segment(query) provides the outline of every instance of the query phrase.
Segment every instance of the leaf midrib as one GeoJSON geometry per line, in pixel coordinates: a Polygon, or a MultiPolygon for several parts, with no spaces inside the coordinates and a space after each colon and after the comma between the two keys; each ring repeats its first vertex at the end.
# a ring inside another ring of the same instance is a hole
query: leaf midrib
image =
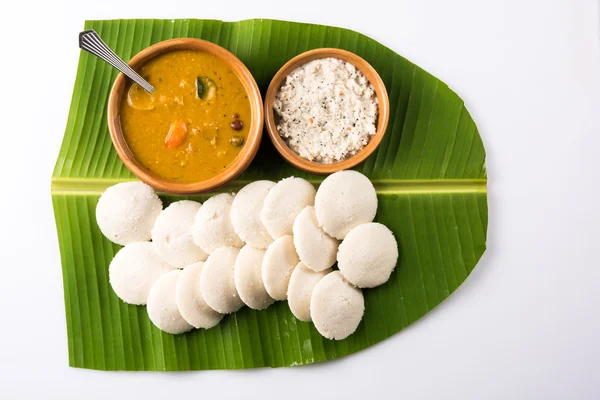
{"type": "MultiPolygon", "coordinates": [[[[438,193],[487,193],[487,179],[448,179],[416,180],[407,179],[395,180],[377,179],[379,180],[372,180],[378,194],[415,194],[438,193]]],[[[51,193],[54,195],[100,195],[109,187],[118,183],[131,181],[135,181],[135,178],[128,179],[118,178],[53,178],[51,182],[51,193]]],[[[247,180],[236,180],[228,184],[219,188],[214,192],[238,191],[244,186],[253,181],[247,180]]],[[[324,179],[308,179],[313,185],[318,186],[324,179]]]]}

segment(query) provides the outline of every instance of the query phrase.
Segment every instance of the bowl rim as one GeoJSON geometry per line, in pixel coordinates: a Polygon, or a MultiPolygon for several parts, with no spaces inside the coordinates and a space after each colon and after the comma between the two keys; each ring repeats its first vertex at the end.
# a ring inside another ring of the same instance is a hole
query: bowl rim
{"type": "Polygon", "coordinates": [[[337,48],[317,48],[299,54],[284,64],[274,76],[266,92],[264,103],[264,111],[265,125],[271,141],[280,154],[290,163],[296,167],[306,171],[318,174],[328,174],[351,168],[361,163],[375,151],[381,142],[386,132],[389,119],[390,108],[387,90],[383,81],[377,71],[365,60],[356,54],[346,50],[337,48]],[[340,59],[353,65],[360,70],[374,87],[378,101],[378,117],[376,133],[372,136],[367,145],[356,154],[346,159],[334,163],[326,164],[308,160],[295,153],[280,136],[277,129],[273,107],[276,96],[284,80],[292,71],[300,66],[317,59],[329,58],[330,57],[340,59]]]}
{"type": "Polygon", "coordinates": [[[247,93],[250,104],[251,113],[248,137],[244,146],[232,163],[220,173],[215,176],[205,180],[191,183],[178,183],[152,174],[138,162],[127,144],[121,128],[120,119],[120,106],[126,93],[125,89],[130,79],[120,72],[114,82],[109,95],[107,116],[110,136],[118,156],[128,169],[138,178],[147,184],[158,190],[176,194],[188,194],[208,192],[231,181],[240,175],[250,164],[256,155],[260,145],[263,128],[264,117],[262,96],[254,77],[245,65],[232,53],[226,49],[209,41],[192,38],[177,38],[159,42],[144,49],[138,53],[128,62],[129,66],[136,70],[153,58],[168,52],[178,50],[195,50],[208,52],[222,59],[236,74],[242,83],[247,93]]]}

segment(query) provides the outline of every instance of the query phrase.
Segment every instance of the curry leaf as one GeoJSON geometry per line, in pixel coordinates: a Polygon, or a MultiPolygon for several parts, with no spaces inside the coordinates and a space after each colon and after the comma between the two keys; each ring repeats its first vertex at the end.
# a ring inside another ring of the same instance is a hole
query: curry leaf
{"type": "Polygon", "coordinates": [[[197,77],[196,82],[197,90],[197,94],[200,99],[206,100],[210,100],[215,97],[216,91],[216,86],[214,82],[211,78],[207,77],[197,77]]]}
{"type": "Polygon", "coordinates": [[[204,85],[201,78],[199,77],[198,76],[196,80],[197,94],[198,98],[201,98],[202,100],[204,93],[204,85]]]}

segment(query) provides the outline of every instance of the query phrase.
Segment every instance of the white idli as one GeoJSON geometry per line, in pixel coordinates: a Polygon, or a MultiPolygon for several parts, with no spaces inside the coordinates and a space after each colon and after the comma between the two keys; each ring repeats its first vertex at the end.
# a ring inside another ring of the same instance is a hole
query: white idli
{"type": "Polygon", "coordinates": [[[316,272],[308,268],[301,261],[294,269],[291,275],[287,292],[288,304],[292,312],[296,318],[302,321],[311,322],[310,309],[310,303],[313,290],[316,284],[326,275],[331,272],[331,269],[327,269],[320,272],[316,272]]]}
{"type": "Polygon", "coordinates": [[[151,187],[141,182],[124,182],[110,187],[101,195],[96,207],[96,217],[97,223],[103,235],[116,244],[125,245],[135,242],[149,241],[151,237],[151,230],[155,221],[162,209],[162,202],[151,187]]]}
{"type": "Polygon", "coordinates": [[[136,243],[131,243],[120,249],[111,262],[109,266],[109,280],[112,287],[117,296],[126,303],[138,305],[142,305],[146,303],[151,287],[159,277],[174,269],[160,258],[153,248],[151,242],[138,242],[136,243]]]}
{"type": "Polygon", "coordinates": [[[156,327],[163,331],[173,334],[180,334],[188,331],[194,328],[181,315],[177,306],[176,299],[176,288],[178,279],[183,272],[179,270],[173,270],[159,278],[152,287],[148,297],[147,310],[149,318],[156,327]]]}
{"type": "Polygon", "coordinates": [[[381,285],[387,281],[396,265],[399,253],[396,240],[392,232],[385,226],[379,223],[367,223],[356,227],[349,232],[339,247],[337,257],[339,270],[347,280],[356,286],[363,288],[370,288],[381,285]]]}
{"type": "Polygon", "coordinates": [[[207,305],[202,295],[200,288],[200,276],[204,262],[198,262],[184,268],[178,278],[176,288],[176,301],[178,309],[182,316],[188,323],[196,328],[202,328],[207,329],[213,327],[219,323],[224,315],[215,311],[207,305]]]}
{"type": "Polygon", "coordinates": [[[366,176],[353,170],[346,170],[337,172],[327,177],[320,186],[316,194],[315,205],[316,216],[320,226],[329,236],[342,240],[351,229],[361,224],[373,221],[376,214],[378,202],[374,186],[366,176]]]}
{"type": "Polygon", "coordinates": [[[262,275],[261,271],[265,250],[260,249],[256,249],[246,245],[240,250],[235,263],[234,271],[235,285],[238,293],[243,302],[250,308],[260,310],[266,308],[274,302],[265,289],[262,279],[262,275]]]}
{"type": "Polygon", "coordinates": [[[196,215],[201,205],[196,201],[183,200],[171,204],[163,210],[157,219],[152,230],[152,242],[157,253],[168,263],[177,268],[182,268],[197,262],[206,260],[207,254],[199,247],[194,242],[192,236],[192,227],[196,215]]]}
{"type": "Polygon", "coordinates": [[[239,252],[239,248],[229,247],[221,247],[213,252],[208,258],[203,266],[200,278],[200,288],[203,297],[209,307],[218,312],[224,314],[228,314],[236,311],[244,305],[237,292],[235,284],[234,269],[236,259],[239,252]]]}
{"type": "Polygon", "coordinates": [[[299,213],[294,222],[293,229],[294,244],[300,259],[304,265],[312,270],[317,272],[325,270],[331,267],[335,262],[339,242],[324,232],[318,225],[314,207],[308,205],[299,213]]]}
{"type": "Polygon", "coordinates": [[[339,271],[334,271],[321,279],[314,287],[310,303],[310,312],[312,320],[320,334],[329,339],[342,340],[355,332],[362,319],[364,312],[364,298],[361,290],[351,285],[342,275],[339,271]]]}
{"type": "Polygon", "coordinates": [[[260,219],[260,213],[263,206],[264,200],[271,188],[276,184],[271,181],[264,180],[253,182],[243,187],[234,198],[231,207],[231,222],[235,231],[242,241],[255,248],[265,249],[273,240],[266,228],[260,219]]]}
{"type": "Polygon", "coordinates": [[[286,300],[289,281],[292,271],[299,262],[299,258],[294,247],[292,235],[286,235],[275,240],[267,249],[264,256],[262,266],[262,277],[265,288],[268,294],[275,300],[286,300]]]}
{"type": "Polygon", "coordinates": [[[275,239],[283,236],[292,234],[292,229],[295,218],[305,207],[314,205],[316,191],[311,183],[302,178],[290,177],[278,182],[275,186],[271,188],[266,197],[260,214],[260,218],[270,235],[275,239]]]}
{"type": "Polygon", "coordinates": [[[212,197],[202,204],[195,218],[194,224],[192,227],[192,233],[195,244],[201,248],[205,253],[210,254],[219,247],[228,246],[239,248],[243,246],[243,242],[236,233],[231,222],[230,213],[231,205],[235,196],[228,193],[222,193],[212,197]]]}

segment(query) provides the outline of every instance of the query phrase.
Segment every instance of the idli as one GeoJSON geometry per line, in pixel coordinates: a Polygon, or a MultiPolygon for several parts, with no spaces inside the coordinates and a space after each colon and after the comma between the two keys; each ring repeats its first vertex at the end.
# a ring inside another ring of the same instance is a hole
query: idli
{"type": "Polygon", "coordinates": [[[117,296],[126,303],[138,305],[146,304],[149,292],[152,286],[158,278],[164,274],[174,269],[159,257],[150,242],[138,242],[136,243],[131,243],[119,250],[109,265],[109,280],[112,287],[117,296]]]}
{"type": "Polygon", "coordinates": [[[320,272],[316,272],[308,268],[301,261],[294,269],[291,275],[287,292],[288,304],[292,312],[296,318],[302,321],[311,322],[310,309],[310,303],[313,290],[316,284],[325,276],[332,271],[330,269],[326,269],[320,272]]]}
{"type": "Polygon", "coordinates": [[[200,288],[200,276],[204,262],[198,262],[184,268],[178,278],[176,288],[176,301],[177,307],[182,316],[188,323],[196,328],[202,328],[207,329],[213,327],[219,323],[224,315],[215,311],[207,305],[202,295],[200,288]]]}
{"type": "Polygon", "coordinates": [[[316,216],[320,227],[328,234],[337,239],[343,239],[351,229],[361,224],[373,221],[376,214],[378,202],[374,186],[366,176],[353,170],[346,170],[337,172],[327,177],[320,186],[316,194],[315,205],[316,216]]]}
{"type": "Polygon", "coordinates": [[[101,196],[96,207],[96,217],[97,223],[103,235],[116,244],[125,245],[135,242],[149,241],[151,237],[151,230],[162,209],[162,202],[151,187],[141,182],[125,182],[109,187],[101,196]]]}
{"type": "Polygon", "coordinates": [[[304,265],[312,270],[317,272],[325,270],[331,267],[335,262],[339,242],[324,232],[318,225],[315,211],[313,206],[307,206],[299,213],[294,222],[293,227],[293,235],[295,247],[300,259],[304,265]]]}
{"type": "Polygon", "coordinates": [[[234,195],[227,193],[223,193],[210,198],[204,202],[196,215],[194,224],[192,227],[192,233],[195,244],[201,248],[205,253],[210,254],[219,247],[228,246],[239,248],[243,246],[243,242],[236,233],[231,223],[230,212],[234,195]]]}
{"type": "Polygon", "coordinates": [[[355,332],[362,319],[364,312],[364,298],[361,290],[351,285],[342,275],[339,271],[334,271],[322,278],[314,287],[310,303],[310,312],[312,320],[320,334],[329,339],[342,340],[355,332]]]}
{"type": "Polygon", "coordinates": [[[265,288],[268,294],[275,300],[286,300],[289,281],[292,271],[299,262],[299,258],[294,247],[292,235],[286,235],[275,240],[267,249],[264,256],[262,266],[262,277],[265,288]]]}
{"type": "Polygon", "coordinates": [[[221,247],[213,252],[206,261],[202,269],[200,276],[200,290],[205,301],[209,307],[218,312],[224,314],[228,314],[236,311],[244,305],[237,292],[235,284],[234,271],[235,262],[239,252],[239,248],[229,247],[221,247]]]}
{"type": "Polygon", "coordinates": [[[316,191],[311,183],[302,178],[290,177],[282,180],[272,187],[265,198],[263,207],[260,214],[260,218],[262,222],[271,236],[276,239],[285,235],[291,235],[294,221],[296,217],[305,207],[314,205],[316,191]]]}
{"type": "Polygon", "coordinates": [[[192,227],[196,215],[201,205],[196,201],[183,200],[171,204],[160,213],[152,229],[152,242],[157,253],[168,263],[177,268],[182,268],[197,262],[206,260],[207,254],[199,247],[194,243],[192,235],[192,227]]]}
{"type": "Polygon", "coordinates": [[[242,241],[255,248],[266,249],[273,239],[260,219],[260,214],[263,207],[264,200],[271,188],[276,184],[271,181],[263,180],[251,183],[243,187],[234,198],[231,207],[231,222],[235,231],[242,241]]]}
{"type": "Polygon", "coordinates": [[[337,257],[339,270],[347,280],[356,286],[363,288],[370,288],[381,285],[387,281],[396,265],[399,253],[396,240],[392,232],[385,226],[379,223],[367,223],[356,227],[349,232],[339,247],[337,257]]]}
{"type": "Polygon", "coordinates": [[[261,270],[265,251],[261,249],[256,249],[246,245],[240,251],[235,262],[234,273],[235,285],[238,293],[243,302],[250,308],[260,310],[266,308],[274,302],[267,292],[263,283],[261,270]]]}
{"type": "Polygon", "coordinates": [[[159,278],[152,287],[148,297],[147,310],[149,318],[156,327],[163,331],[173,334],[180,334],[188,331],[194,328],[181,315],[177,306],[176,299],[176,288],[178,280],[183,271],[179,270],[173,270],[159,278]]]}

